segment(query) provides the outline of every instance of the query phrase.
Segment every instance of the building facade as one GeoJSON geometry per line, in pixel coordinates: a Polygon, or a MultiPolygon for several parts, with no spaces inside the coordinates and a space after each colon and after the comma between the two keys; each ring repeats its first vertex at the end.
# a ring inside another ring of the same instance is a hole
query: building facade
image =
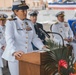
{"type": "Polygon", "coordinates": [[[11,6],[13,2],[13,0],[0,0],[0,8],[4,8],[11,7],[11,6]]]}
{"type": "MultiPolygon", "coordinates": [[[[41,5],[44,4],[43,0],[25,0],[27,5],[29,5],[30,8],[39,7],[43,6],[41,5]]],[[[0,8],[10,8],[12,5],[13,1],[18,1],[16,0],[0,0],[0,8]]]]}

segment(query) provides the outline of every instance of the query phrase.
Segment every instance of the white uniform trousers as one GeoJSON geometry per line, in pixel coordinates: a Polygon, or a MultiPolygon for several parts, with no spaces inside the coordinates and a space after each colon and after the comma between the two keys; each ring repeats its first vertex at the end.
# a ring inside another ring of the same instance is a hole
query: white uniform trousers
{"type": "Polygon", "coordinates": [[[76,62],[76,43],[74,42],[73,42],[70,44],[74,47],[73,48],[72,52],[73,54],[76,62]]]}
{"type": "Polygon", "coordinates": [[[2,67],[0,67],[0,75],[3,75],[2,71],[2,67]]]}
{"type": "Polygon", "coordinates": [[[19,75],[19,62],[17,60],[13,62],[9,61],[8,60],[8,64],[9,70],[11,75],[19,75]]]}

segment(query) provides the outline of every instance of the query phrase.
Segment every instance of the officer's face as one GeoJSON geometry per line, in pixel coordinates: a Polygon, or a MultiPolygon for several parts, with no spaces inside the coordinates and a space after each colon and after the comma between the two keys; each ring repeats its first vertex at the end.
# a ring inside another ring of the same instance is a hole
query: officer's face
{"type": "Polygon", "coordinates": [[[64,22],[64,16],[58,16],[57,18],[60,22],[64,22]]]}
{"type": "Polygon", "coordinates": [[[0,25],[3,26],[5,25],[6,21],[6,19],[2,20],[0,20],[0,25]]]}
{"type": "Polygon", "coordinates": [[[37,19],[37,16],[30,16],[30,20],[34,23],[36,23],[37,19]]]}
{"type": "Polygon", "coordinates": [[[27,16],[27,10],[19,10],[15,11],[16,16],[17,16],[22,20],[24,20],[27,16]]]}

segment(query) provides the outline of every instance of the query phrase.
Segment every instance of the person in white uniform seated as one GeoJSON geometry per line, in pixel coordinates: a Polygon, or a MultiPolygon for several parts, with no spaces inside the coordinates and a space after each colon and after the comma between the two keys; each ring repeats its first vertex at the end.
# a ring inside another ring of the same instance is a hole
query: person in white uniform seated
{"type": "MultiPolygon", "coordinates": [[[[63,36],[64,44],[65,46],[70,45],[68,44],[72,45],[73,49],[72,51],[73,51],[75,59],[76,61],[76,49],[75,51],[76,47],[76,43],[73,43],[73,38],[74,36],[72,31],[67,21],[66,23],[64,20],[64,15],[65,17],[64,12],[65,11],[61,11],[56,14],[57,20],[58,21],[54,24],[53,24],[52,28],[52,32],[56,32],[60,34],[61,34],[62,38],[63,36]]],[[[53,38],[54,42],[55,42],[62,45],[63,44],[62,41],[61,37],[59,35],[55,34],[53,34],[53,38]]]]}
{"type": "Polygon", "coordinates": [[[14,19],[10,21],[8,20],[6,23],[5,37],[7,46],[6,47],[4,52],[2,56],[2,58],[3,58],[8,61],[8,65],[11,75],[19,75],[19,61],[15,59],[15,57],[19,58],[23,55],[21,54],[32,52],[33,50],[31,42],[40,50],[45,49],[43,48],[47,48],[46,47],[41,41],[36,34],[35,31],[34,27],[31,21],[27,19],[27,9],[29,9],[29,8],[24,1],[14,1],[13,5],[12,6],[12,10],[16,16],[15,19],[14,19]]]}
{"type": "Polygon", "coordinates": [[[1,58],[2,54],[5,49],[6,44],[5,39],[5,24],[8,16],[5,14],[0,14],[0,75],[3,75],[2,70],[2,69],[5,64],[3,64],[3,59],[1,58]]]}

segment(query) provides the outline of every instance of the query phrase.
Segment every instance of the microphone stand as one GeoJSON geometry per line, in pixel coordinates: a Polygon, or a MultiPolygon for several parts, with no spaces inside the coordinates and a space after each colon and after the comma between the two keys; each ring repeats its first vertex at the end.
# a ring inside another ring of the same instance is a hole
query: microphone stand
{"type": "Polygon", "coordinates": [[[61,34],[54,32],[49,32],[51,31],[48,32],[40,28],[39,29],[40,31],[50,39],[50,35],[48,33],[52,34],[56,34],[60,36],[62,40],[63,48],[64,46],[64,40],[61,34]]]}
{"type": "Polygon", "coordinates": [[[61,34],[60,34],[56,32],[49,32],[51,31],[45,33],[55,34],[59,35],[61,37],[62,41],[62,44],[64,48],[64,40],[61,34]]]}

